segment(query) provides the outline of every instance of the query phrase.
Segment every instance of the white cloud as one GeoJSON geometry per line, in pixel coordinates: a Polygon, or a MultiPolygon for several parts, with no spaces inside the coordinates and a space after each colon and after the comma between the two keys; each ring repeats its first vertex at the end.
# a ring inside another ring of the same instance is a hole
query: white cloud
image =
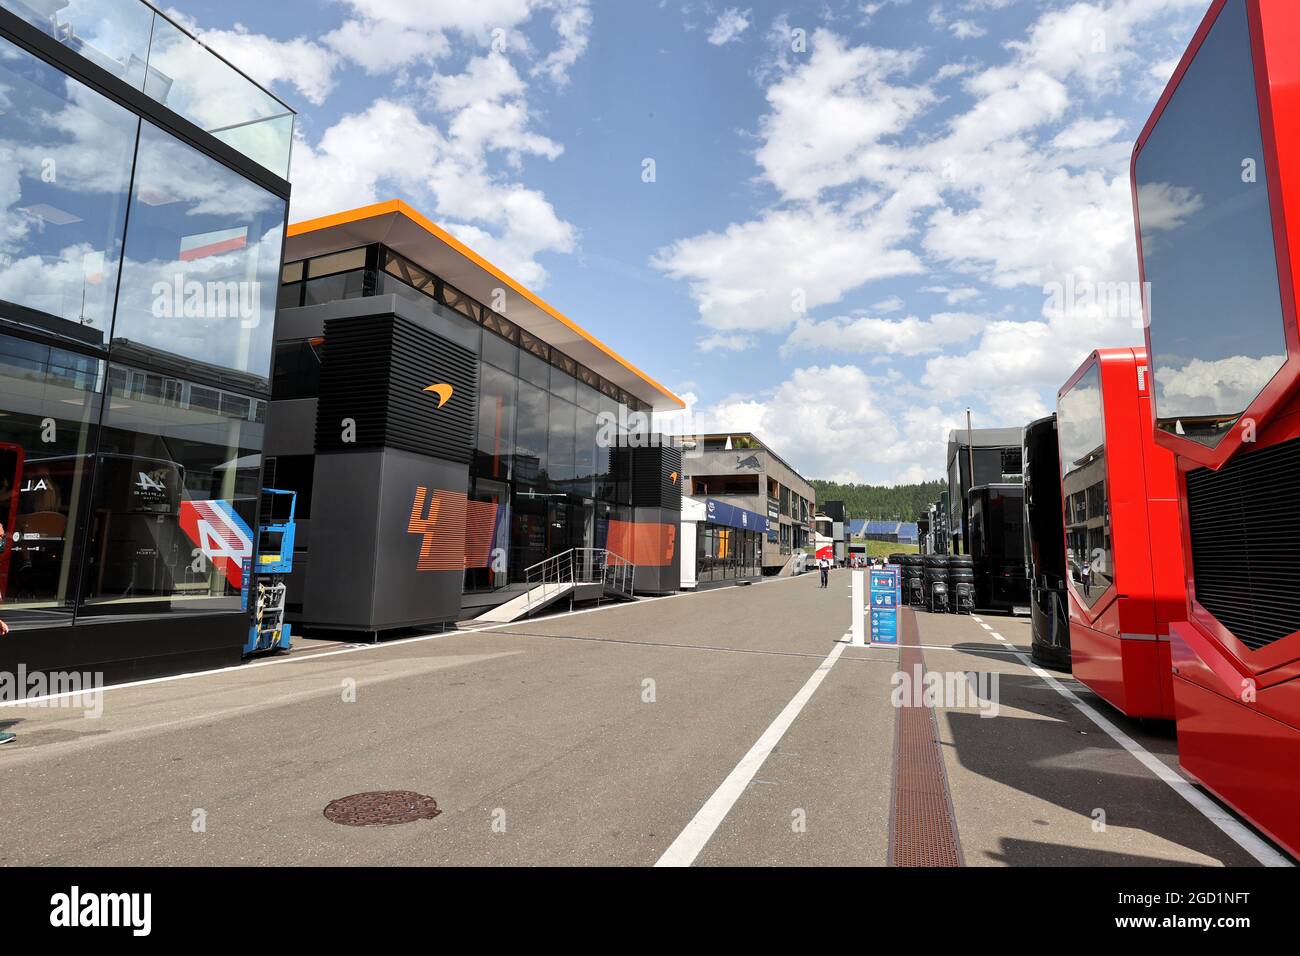
{"type": "Polygon", "coordinates": [[[921,272],[921,265],[915,254],[895,247],[910,225],[906,197],[893,197],[876,205],[873,216],[857,216],[824,205],[772,210],[760,219],[727,227],[722,233],[708,233],[675,242],[657,253],[651,263],[673,278],[687,280],[705,325],[715,330],[781,332],[800,317],[800,304],[809,309],[838,301],[846,291],[872,279],[921,272]]]}
{"type": "MultiPolygon", "coordinates": [[[[231,31],[201,29],[195,20],[172,8],[168,13],[207,46],[216,51],[259,84],[268,88],[279,85],[289,84],[312,104],[321,105],[334,88],[337,57],[334,52],[312,40],[301,37],[284,41],[251,32],[238,22],[231,31]]],[[[192,57],[176,55],[167,69],[174,78],[181,78],[175,70],[183,72],[192,57]]],[[[194,68],[203,70],[203,86],[210,89],[215,76],[202,61],[194,61],[194,68]]],[[[237,93],[225,88],[214,91],[214,98],[227,100],[237,93]]]]}
{"type": "Polygon", "coordinates": [[[958,409],[901,396],[897,383],[886,377],[868,375],[854,365],[828,365],[796,368],[774,388],[761,394],[729,396],[710,406],[700,406],[692,395],[685,419],[700,432],[744,430],[753,432],[806,477],[889,483],[941,477],[946,444],[946,421],[956,421],[958,409]],[[860,445],[860,453],[852,453],[855,438],[860,445]],[[918,462],[934,463],[929,469],[918,462]]]}
{"type": "Polygon", "coordinates": [[[382,74],[422,61],[431,62],[445,55],[449,49],[449,42],[442,32],[411,28],[391,21],[365,20],[352,19],[345,22],[338,28],[323,36],[323,41],[338,54],[360,65],[369,74],[382,74]]]}
{"type": "Polygon", "coordinates": [[[957,39],[968,39],[977,38],[987,35],[987,30],[974,21],[967,19],[955,20],[947,26],[950,31],[957,39]]]}
{"type": "Polygon", "coordinates": [[[909,356],[931,353],[968,340],[979,333],[986,317],[964,313],[938,313],[925,320],[913,316],[897,319],[839,317],[829,320],[798,323],[782,345],[782,354],[787,355],[797,351],[815,351],[865,353],[880,352],[909,356]]]}
{"type": "Polygon", "coordinates": [[[720,46],[739,39],[751,24],[750,18],[751,14],[750,10],[741,11],[737,8],[732,7],[726,9],[717,19],[707,35],[708,43],[720,46]]]}

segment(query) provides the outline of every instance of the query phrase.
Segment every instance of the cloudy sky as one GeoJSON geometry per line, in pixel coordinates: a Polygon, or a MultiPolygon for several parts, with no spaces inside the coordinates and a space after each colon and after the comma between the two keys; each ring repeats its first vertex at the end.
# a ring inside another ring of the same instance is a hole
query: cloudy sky
{"type": "Polygon", "coordinates": [[[1137,277],[1127,166],[1132,145],[1209,0],[862,0],[732,5],[691,0],[186,0],[173,11],[215,48],[290,101],[300,112],[292,171],[294,220],[397,196],[428,214],[688,400],[693,428],[754,430],[809,477],[894,483],[942,475],[946,432],[972,406],[977,426],[1020,425],[1053,409],[1057,389],[1092,348],[1141,343],[1137,277]]]}

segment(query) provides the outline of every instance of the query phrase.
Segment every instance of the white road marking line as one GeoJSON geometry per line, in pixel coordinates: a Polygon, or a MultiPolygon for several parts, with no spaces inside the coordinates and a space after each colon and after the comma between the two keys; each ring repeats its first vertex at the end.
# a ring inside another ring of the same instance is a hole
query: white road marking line
{"type": "Polygon", "coordinates": [[[658,860],[655,867],[690,867],[773,750],[841,655],[847,644],[838,641],[824,660],[766,730],[658,860]]]}
{"type": "Polygon", "coordinates": [[[985,630],[990,632],[993,630],[991,626],[986,624],[981,621],[978,625],[985,630]]]}
{"type": "Polygon", "coordinates": [[[1034,673],[1068,700],[1097,726],[1184,799],[1195,809],[1263,866],[1288,867],[1293,863],[1180,775],[1154,756],[1111,721],[1046,671],[1040,668],[1022,653],[1016,652],[1015,656],[1034,673]]]}
{"type": "MultiPolygon", "coordinates": [[[[1295,865],[1288,858],[1276,850],[1265,840],[1222,808],[1183,777],[1154,756],[1109,719],[1081,698],[1054,676],[1038,666],[1026,655],[1008,645],[1010,653],[1037,676],[1069,701],[1083,714],[1131,755],[1263,866],[1288,867],[1295,865]]],[[[979,618],[971,616],[978,623],[984,624],[979,618]]]]}

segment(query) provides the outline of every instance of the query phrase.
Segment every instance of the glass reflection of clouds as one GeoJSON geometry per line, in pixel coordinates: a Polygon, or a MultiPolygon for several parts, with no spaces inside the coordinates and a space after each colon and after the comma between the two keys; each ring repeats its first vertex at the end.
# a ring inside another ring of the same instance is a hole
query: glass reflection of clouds
{"type": "Polygon", "coordinates": [[[1158,427],[1214,447],[1285,362],[1285,343],[1270,208],[1244,0],[1229,0],[1139,154],[1136,166],[1143,260],[1151,299],[1149,315],[1158,427]]]}
{"type": "Polygon", "coordinates": [[[279,176],[287,176],[294,116],[289,108],[141,0],[0,0],[0,6],[27,20],[95,64],[118,77],[279,176]]]}
{"type": "Polygon", "coordinates": [[[113,333],[114,343],[123,340],[268,379],[272,352],[273,323],[285,210],[285,202],[145,122],[142,126],[117,316],[113,333]]]}
{"type": "Polygon", "coordinates": [[[1092,608],[1106,592],[1113,581],[1113,560],[1109,520],[1104,417],[1099,365],[1094,364],[1058,402],[1058,439],[1060,448],[1068,575],[1077,597],[1092,608]]]}
{"type": "Polygon", "coordinates": [[[138,120],[131,113],[7,42],[0,39],[0,257],[0,300],[41,311],[73,324],[63,332],[85,340],[89,329],[102,334],[89,336],[98,343],[110,323],[138,120]]]}

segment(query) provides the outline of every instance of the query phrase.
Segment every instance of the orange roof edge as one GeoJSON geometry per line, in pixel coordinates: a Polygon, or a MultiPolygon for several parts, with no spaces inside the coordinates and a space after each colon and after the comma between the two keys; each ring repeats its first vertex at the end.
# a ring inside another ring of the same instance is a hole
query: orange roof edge
{"type": "Polygon", "coordinates": [[[682,408],[685,402],[657,381],[639,369],[506,273],[461,242],[445,230],[400,199],[392,199],[292,224],[287,227],[287,237],[293,237],[394,213],[405,216],[522,296],[603,352],[609,357],[682,408]]]}

